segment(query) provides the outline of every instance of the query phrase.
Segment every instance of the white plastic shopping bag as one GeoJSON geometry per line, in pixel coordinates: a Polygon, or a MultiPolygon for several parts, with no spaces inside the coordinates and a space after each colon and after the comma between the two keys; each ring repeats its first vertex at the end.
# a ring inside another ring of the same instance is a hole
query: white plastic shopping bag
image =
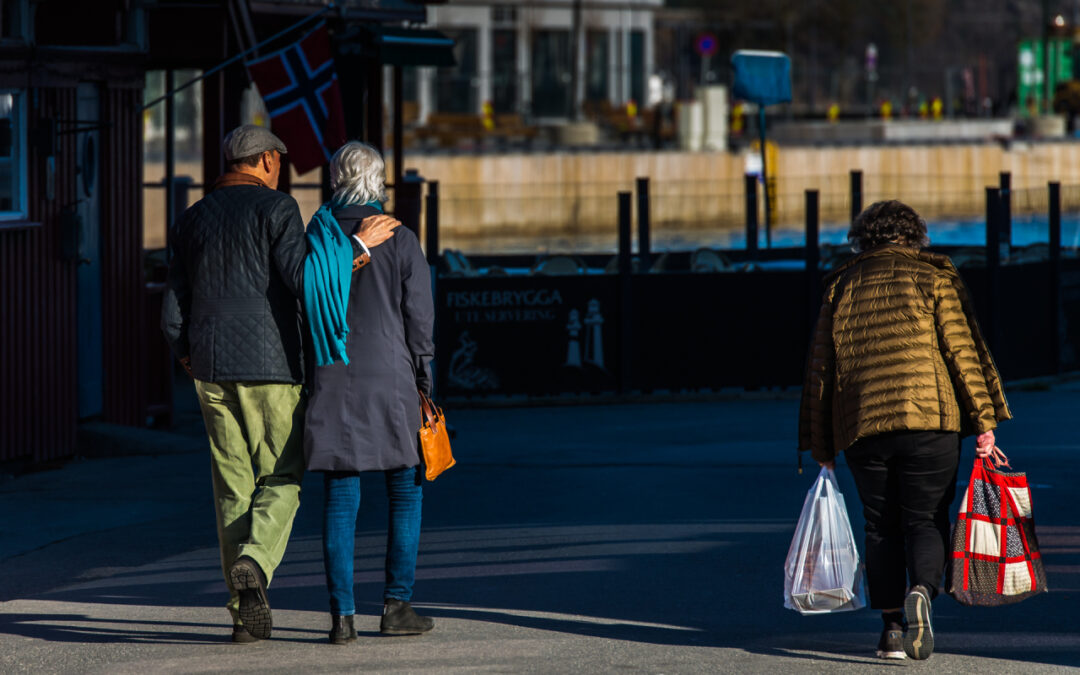
{"type": "Polygon", "coordinates": [[[817,479],[808,492],[788,554],[785,566],[784,606],[806,615],[854,610],[865,606],[863,590],[863,572],[843,497],[839,490],[834,472],[823,467],[817,479]]]}

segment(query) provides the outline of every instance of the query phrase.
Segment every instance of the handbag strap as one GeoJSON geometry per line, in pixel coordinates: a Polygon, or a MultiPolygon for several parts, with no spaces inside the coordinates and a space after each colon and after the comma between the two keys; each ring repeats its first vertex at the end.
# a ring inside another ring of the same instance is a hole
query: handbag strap
{"type": "Polygon", "coordinates": [[[430,398],[422,390],[418,389],[418,393],[420,398],[421,410],[426,420],[429,427],[433,430],[435,429],[438,418],[434,405],[430,398]]]}

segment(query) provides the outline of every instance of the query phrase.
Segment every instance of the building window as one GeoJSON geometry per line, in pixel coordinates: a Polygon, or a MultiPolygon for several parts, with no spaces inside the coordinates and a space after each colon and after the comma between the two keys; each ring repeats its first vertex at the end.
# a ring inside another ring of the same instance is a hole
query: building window
{"type": "Polygon", "coordinates": [[[453,51],[457,66],[450,68],[441,68],[437,70],[436,88],[436,103],[438,112],[474,114],[480,110],[477,100],[477,29],[441,29],[443,33],[455,41],[453,51]]]}
{"type": "Polygon", "coordinates": [[[491,7],[492,17],[492,23],[496,25],[505,25],[512,26],[516,24],[517,20],[517,7],[510,5],[496,5],[491,7]]]}
{"type": "Polygon", "coordinates": [[[630,53],[629,57],[630,69],[630,97],[640,106],[645,105],[645,75],[644,48],[645,36],[643,31],[635,30],[630,32],[630,53]]]}
{"type": "MultiPolygon", "coordinates": [[[[166,246],[167,215],[166,180],[168,169],[166,162],[166,101],[162,101],[143,112],[143,167],[144,249],[160,249],[166,246]]],[[[182,188],[173,193],[183,202],[175,205],[175,214],[203,197],[202,177],[203,173],[203,141],[202,86],[196,85],[179,92],[173,97],[175,120],[173,171],[174,179],[182,188]]],[[[163,70],[150,70],[145,75],[144,100],[148,102],[165,94],[167,89],[167,73],[163,70]]],[[[201,70],[173,70],[173,87],[177,87],[199,76],[201,70]]]]}
{"type": "Polygon", "coordinates": [[[586,84],[585,95],[587,101],[602,101],[608,99],[609,83],[609,35],[607,31],[597,31],[586,32],[586,84]]]}
{"type": "Polygon", "coordinates": [[[566,117],[568,113],[569,100],[568,96],[571,82],[570,54],[570,32],[565,30],[538,30],[533,32],[532,69],[532,110],[534,115],[544,117],[566,117]]]}
{"type": "Polygon", "coordinates": [[[517,112],[518,91],[517,86],[517,34],[515,30],[497,29],[492,31],[492,93],[494,112],[499,113],[512,113],[517,112]]]}
{"type": "Polygon", "coordinates": [[[0,219],[7,220],[23,219],[27,216],[26,207],[27,202],[26,137],[25,98],[21,92],[0,89],[0,219]]]}

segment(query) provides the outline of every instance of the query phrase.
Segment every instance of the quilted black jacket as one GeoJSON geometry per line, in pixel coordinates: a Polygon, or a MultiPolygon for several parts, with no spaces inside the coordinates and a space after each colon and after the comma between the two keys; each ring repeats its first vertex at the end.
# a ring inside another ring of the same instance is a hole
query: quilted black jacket
{"type": "Polygon", "coordinates": [[[303,269],[307,246],[298,206],[293,198],[241,174],[225,174],[207,196],[186,210],[173,227],[173,253],[162,313],[162,328],[176,357],[190,356],[194,378],[211,382],[273,382],[302,383],[304,375],[300,297],[302,293],[303,269]]]}

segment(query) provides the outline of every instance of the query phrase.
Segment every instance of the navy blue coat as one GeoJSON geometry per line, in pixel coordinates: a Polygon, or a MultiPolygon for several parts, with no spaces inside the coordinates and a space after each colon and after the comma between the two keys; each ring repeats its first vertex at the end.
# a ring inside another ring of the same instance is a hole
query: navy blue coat
{"type": "MultiPolygon", "coordinates": [[[[429,268],[416,236],[405,227],[398,227],[390,240],[371,250],[371,262],[352,275],[346,320],[350,331],[345,345],[350,364],[336,363],[315,368],[306,415],[305,450],[308,470],[358,472],[409,467],[419,465],[418,432],[421,422],[417,389],[431,393],[430,362],[434,355],[433,331],[434,313],[429,268]]],[[[379,213],[371,206],[350,206],[334,212],[345,233],[353,233],[363,218],[379,213]]]]}

